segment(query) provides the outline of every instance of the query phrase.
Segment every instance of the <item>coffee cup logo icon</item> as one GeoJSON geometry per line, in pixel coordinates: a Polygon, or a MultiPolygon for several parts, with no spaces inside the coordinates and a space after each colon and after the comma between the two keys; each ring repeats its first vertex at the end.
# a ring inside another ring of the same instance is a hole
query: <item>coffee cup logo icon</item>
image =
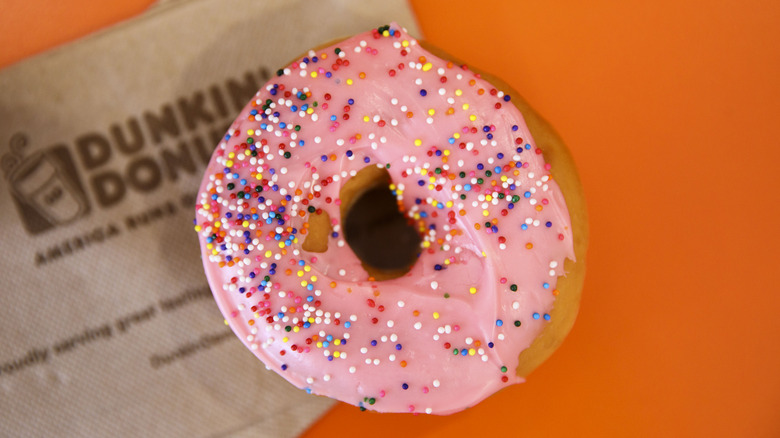
{"type": "Polygon", "coordinates": [[[29,232],[36,234],[54,227],[68,224],[87,214],[89,210],[86,194],[80,182],[70,153],[65,146],[54,146],[23,157],[22,150],[26,143],[26,139],[19,139],[17,134],[11,144],[11,152],[3,156],[2,163],[10,188],[12,196],[22,217],[24,226],[29,232]]]}

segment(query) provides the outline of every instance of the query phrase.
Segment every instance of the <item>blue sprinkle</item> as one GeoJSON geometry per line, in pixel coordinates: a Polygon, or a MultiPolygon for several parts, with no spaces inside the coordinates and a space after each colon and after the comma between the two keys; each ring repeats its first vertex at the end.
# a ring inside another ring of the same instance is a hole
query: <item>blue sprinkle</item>
{"type": "Polygon", "coordinates": [[[510,101],[511,99],[510,95],[504,95],[503,100],[506,102],[510,101]]]}
{"type": "Polygon", "coordinates": [[[548,220],[545,224],[545,226],[549,228],[550,227],[552,226],[552,223],[549,221],[548,220]]]}
{"type": "Polygon", "coordinates": [[[344,327],[346,328],[350,328],[351,326],[351,322],[348,321],[344,323],[344,327]]]}
{"type": "Polygon", "coordinates": [[[427,95],[427,91],[425,89],[421,89],[419,93],[420,93],[420,95],[424,97],[425,96],[427,95]]]}
{"type": "Polygon", "coordinates": [[[331,121],[336,121],[337,119],[336,115],[332,115],[330,118],[331,121]]]}
{"type": "Polygon", "coordinates": [[[332,76],[332,74],[329,70],[327,73],[326,71],[326,76],[327,78],[331,78],[332,76]]]}
{"type": "Polygon", "coordinates": [[[483,170],[484,169],[484,165],[481,163],[480,162],[477,166],[478,171],[479,170],[483,170]]]}
{"type": "Polygon", "coordinates": [[[530,191],[526,191],[525,193],[524,191],[524,196],[525,198],[529,198],[531,197],[531,193],[530,191]]]}
{"type": "Polygon", "coordinates": [[[501,326],[503,325],[503,321],[501,319],[497,319],[499,320],[496,320],[496,326],[500,327],[501,326]]]}
{"type": "Polygon", "coordinates": [[[364,160],[365,163],[369,163],[370,162],[370,158],[369,157],[365,157],[364,160]]]}
{"type": "Polygon", "coordinates": [[[354,104],[354,99],[350,98],[349,100],[348,98],[348,104],[350,105],[354,104]]]}
{"type": "Polygon", "coordinates": [[[543,318],[548,321],[552,318],[551,317],[549,314],[544,314],[543,318]]]}
{"type": "Polygon", "coordinates": [[[395,349],[400,351],[402,349],[402,345],[400,344],[396,344],[395,349]]]}
{"type": "Polygon", "coordinates": [[[418,185],[420,186],[424,186],[425,184],[426,183],[422,180],[418,180],[418,185]]]}
{"type": "Polygon", "coordinates": [[[407,383],[403,383],[402,386],[403,389],[406,390],[410,387],[409,386],[407,383]]]}
{"type": "Polygon", "coordinates": [[[522,224],[521,227],[522,230],[527,230],[528,228],[527,224],[522,224]]]}
{"type": "Polygon", "coordinates": [[[285,364],[284,363],[281,367],[281,368],[283,371],[287,370],[288,366],[285,364]]]}
{"type": "Polygon", "coordinates": [[[376,346],[377,345],[377,341],[376,340],[372,340],[371,343],[372,346],[376,346]]]}
{"type": "Polygon", "coordinates": [[[543,288],[545,289],[549,289],[550,286],[549,283],[543,283],[543,288]]]}

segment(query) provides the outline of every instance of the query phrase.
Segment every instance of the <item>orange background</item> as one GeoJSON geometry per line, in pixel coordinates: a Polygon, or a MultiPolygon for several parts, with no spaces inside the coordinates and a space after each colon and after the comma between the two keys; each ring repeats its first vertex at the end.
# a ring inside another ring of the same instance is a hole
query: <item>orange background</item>
{"type": "MultiPolygon", "coordinates": [[[[524,384],[506,389],[476,407],[449,417],[372,414],[340,404],[307,432],[306,437],[367,435],[372,436],[677,436],[780,437],[780,295],[774,274],[779,238],[780,128],[780,2],[757,0],[739,2],[647,1],[513,1],[418,0],[411,2],[428,41],[508,81],[550,120],[569,144],[581,172],[589,207],[592,232],[584,297],[578,323],[560,350],[524,384]]],[[[3,0],[0,29],[0,67],[142,12],[151,0],[113,0],[96,9],[90,1],[3,0]]]]}

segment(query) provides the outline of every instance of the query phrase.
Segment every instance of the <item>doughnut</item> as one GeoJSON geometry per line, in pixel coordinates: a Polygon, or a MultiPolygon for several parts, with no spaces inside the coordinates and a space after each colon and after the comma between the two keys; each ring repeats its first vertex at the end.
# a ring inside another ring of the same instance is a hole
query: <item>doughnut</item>
{"type": "Polygon", "coordinates": [[[374,411],[449,414],[473,406],[500,389],[519,383],[560,345],[576,318],[583,279],[587,226],[582,190],[570,155],[553,130],[504,83],[485,76],[414,39],[394,23],[306,53],[281,70],[259,90],[233,122],[211,158],[197,195],[195,228],[200,240],[204,270],[224,319],[243,343],[268,367],[300,389],[374,411]]]}

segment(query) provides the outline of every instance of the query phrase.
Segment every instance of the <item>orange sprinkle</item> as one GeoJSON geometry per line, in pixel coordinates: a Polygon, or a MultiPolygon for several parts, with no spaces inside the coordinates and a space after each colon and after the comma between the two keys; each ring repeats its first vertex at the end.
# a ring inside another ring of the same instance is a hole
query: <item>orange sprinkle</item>
{"type": "Polygon", "coordinates": [[[484,89],[480,88],[478,91],[478,95],[483,95],[485,91],[484,89]]]}
{"type": "Polygon", "coordinates": [[[420,56],[418,59],[419,62],[423,64],[426,63],[426,59],[425,56],[420,56]]]}
{"type": "Polygon", "coordinates": [[[473,79],[469,81],[469,85],[472,86],[474,86],[476,83],[477,82],[473,79]]]}
{"type": "Polygon", "coordinates": [[[526,249],[531,249],[533,248],[533,244],[531,243],[527,243],[526,245],[526,249]]]}
{"type": "Polygon", "coordinates": [[[414,310],[413,312],[413,316],[417,317],[418,315],[419,317],[420,312],[418,310],[414,310]]]}
{"type": "Polygon", "coordinates": [[[254,325],[255,321],[253,320],[248,320],[247,324],[251,326],[254,325]]]}
{"type": "Polygon", "coordinates": [[[331,161],[335,161],[337,158],[338,157],[334,154],[331,154],[329,158],[331,161]]]}
{"type": "Polygon", "coordinates": [[[475,223],[474,226],[476,230],[479,230],[481,228],[479,223],[475,223]]]}
{"type": "Polygon", "coordinates": [[[335,281],[331,281],[333,282],[330,282],[330,286],[331,288],[335,288],[337,284],[335,281]]]}
{"type": "Polygon", "coordinates": [[[400,362],[400,366],[405,368],[407,366],[407,362],[404,360],[403,360],[400,362]]]}
{"type": "Polygon", "coordinates": [[[558,291],[560,290],[554,289],[552,292],[552,293],[554,296],[558,296],[560,292],[558,291]]]}
{"type": "Polygon", "coordinates": [[[364,79],[366,76],[365,72],[360,72],[359,74],[359,78],[364,79]]]}
{"type": "Polygon", "coordinates": [[[413,116],[413,112],[410,111],[406,113],[407,118],[412,118],[413,116]]]}
{"type": "Polygon", "coordinates": [[[285,271],[285,275],[289,276],[290,275],[292,274],[292,270],[290,269],[286,269],[285,271]]]}

